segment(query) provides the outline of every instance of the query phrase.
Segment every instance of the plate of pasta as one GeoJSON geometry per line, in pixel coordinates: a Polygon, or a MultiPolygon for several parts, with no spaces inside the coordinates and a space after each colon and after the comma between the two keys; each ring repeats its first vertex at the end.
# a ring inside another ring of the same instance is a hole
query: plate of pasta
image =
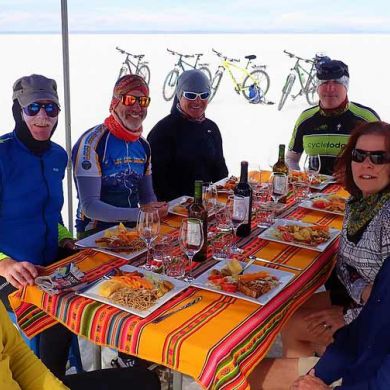
{"type": "Polygon", "coordinates": [[[119,257],[129,260],[134,258],[143,253],[146,252],[146,247],[144,242],[140,239],[136,230],[127,228],[121,223],[119,225],[103,230],[76,242],[76,245],[82,248],[91,248],[105,253],[114,254],[119,257]]]}
{"type": "Polygon", "coordinates": [[[271,227],[267,229],[258,236],[259,238],[291,245],[299,247],[311,249],[316,251],[323,252],[340,233],[340,230],[332,228],[326,225],[312,224],[294,220],[282,219],[278,219],[271,227]]]}
{"type": "Polygon", "coordinates": [[[121,274],[113,276],[108,279],[103,279],[86,290],[79,294],[80,295],[110,305],[139,316],[143,318],[154,312],[159,307],[188,287],[188,283],[163,275],[153,273],[145,270],[141,270],[136,267],[130,265],[126,265],[119,268],[121,274]]]}

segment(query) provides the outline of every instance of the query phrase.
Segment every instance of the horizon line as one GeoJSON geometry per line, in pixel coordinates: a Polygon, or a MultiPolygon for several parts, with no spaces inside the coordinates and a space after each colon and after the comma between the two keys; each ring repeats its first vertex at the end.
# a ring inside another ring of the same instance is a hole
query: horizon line
{"type": "MultiPolygon", "coordinates": [[[[219,34],[262,34],[266,35],[277,34],[294,34],[298,35],[307,34],[320,34],[318,35],[327,34],[340,34],[344,35],[357,34],[381,34],[383,35],[390,34],[390,30],[386,31],[370,31],[362,30],[346,31],[342,30],[330,31],[293,31],[289,30],[283,31],[267,31],[257,30],[253,31],[239,30],[235,31],[229,30],[214,30],[210,31],[198,30],[188,31],[172,30],[174,31],[162,30],[136,31],[118,30],[101,31],[93,30],[88,31],[86,30],[75,30],[73,31],[69,31],[69,34],[143,34],[219,34]]],[[[61,34],[61,30],[34,31],[36,30],[16,31],[9,31],[0,31],[0,34],[5,35],[16,35],[29,34],[33,35],[46,34],[61,34]]]]}

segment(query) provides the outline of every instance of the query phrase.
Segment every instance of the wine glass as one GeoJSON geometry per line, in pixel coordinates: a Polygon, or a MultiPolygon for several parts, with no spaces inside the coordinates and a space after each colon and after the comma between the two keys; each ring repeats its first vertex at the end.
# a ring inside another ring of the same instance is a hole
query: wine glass
{"type": "Polygon", "coordinates": [[[261,187],[261,174],[262,176],[261,168],[260,164],[254,163],[249,163],[248,170],[248,182],[254,191],[257,187],[261,187]]]}
{"type": "Polygon", "coordinates": [[[140,238],[145,242],[147,249],[147,257],[145,265],[143,267],[147,270],[151,271],[153,268],[150,258],[150,251],[152,243],[158,236],[160,229],[160,220],[158,212],[156,209],[149,207],[145,207],[140,209],[138,216],[137,223],[137,230],[140,238]]]}
{"type": "Polygon", "coordinates": [[[282,173],[275,172],[271,174],[270,179],[270,194],[275,204],[284,196],[288,193],[288,175],[282,173]]]}
{"type": "Polygon", "coordinates": [[[203,224],[201,220],[194,218],[186,218],[182,220],[179,233],[179,244],[181,249],[187,256],[189,260],[189,271],[186,276],[184,280],[188,282],[193,282],[192,269],[192,262],[193,258],[201,249],[204,243],[205,238],[203,232],[203,224]]]}
{"type": "Polygon", "coordinates": [[[217,188],[214,184],[210,183],[204,183],[203,188],[203,203],[209,215],[213,212],[216,211],[217,205],[217,196],[218,198],[217,188]]]}
{"type": "Polygon", "coordinates": [[[306,157],[304,161],[304,170],[306,173],[308,177],[309,182],[312,183],[313,181],[318,175],[320,171],[321,167],[321,162],[320,155],[316,154],[317,155],[306,155],[306,157]]]}
{"type": "MultiPolygon", "coordinates": [[[[246,220],[248,211],[247,208],[247,202],[244,196],[238,195],[232,195],[228,197],[226,205],[229,211],[229,215],[231,219],[231,226],[233,230],[235,237],[237,234],[237,230],[240,225],[246,220]]],[[[234,242],[231,249],[233,253],[242,253],[242,250],[238,248],[235,242],[234,242]]]]}

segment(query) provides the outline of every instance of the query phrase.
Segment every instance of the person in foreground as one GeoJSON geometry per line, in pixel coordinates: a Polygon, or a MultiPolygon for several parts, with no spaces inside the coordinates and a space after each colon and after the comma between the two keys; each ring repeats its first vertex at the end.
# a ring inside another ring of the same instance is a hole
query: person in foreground
{"type": "Polygon", "coordinates": [[[267,359],[262,371],[258,373],[250,389],[279,390],[285,389],[298,390],[323,390],[333,388],[344,390],[386,390],[390,389],[390,287],[390,256],[384,262],[374,281],[370,295],[359,316],[353,322],[337,331],[332,344],[328,346],[322,358],[306,358],[304,362],[293,359],[267,359]]]}
{"type": "Polygon", "coordinates": [[[167,204],[153,204],[156,200],[152,185],[151,158],[150,147],[148,143],[142,136],[143,128],[142,124],[146,116],[150,100],[148,86],[142,77],[135,75],[126,75],[119,79],[115,84],[109,110],[110,114],[102,123],[88,130],[82,135],[73,148],[72,153],[72,159],[74,167],[74,175],[79,201],[76,222],[77,231],[80,237],[86,236],[107,228],[119,222],[136,222],[139,211],[139,204],[151,204],[157,206],[161,217],[167,214],[167,204]]]}
{"type": "Polygon", "coordinates": [[[170,114],[158,122],[152,129],[147,138],[150,143],[152,151],[153,177],[154,189],[159,200],[168,201],[184,195],[193,195],[194,180],[202,180],[206,182],[215,182],[227,176],[228,172],[223,153],[221,134],[216,124],[205,116],[205,113],[210,95],[210,82],[206,75],[198,70],[190,70],[182,73],[177,82],[175,99],[170,114]]]}
{"type": "Polygon", "coordinates": [[[303,111],[296,122],[286,156],[286,162],[290,169],[299,170],[299,161],[304,150],[307,155],[321,155],[321,174],[333,175],[335,159],[341,152],[347,143],[351,130],[362,122],[370,122],[380,120],[375,111],[358,103],[350,102],[348,98],[349,78],[348,66],[340,60],[328,60],[319,62],[316,73],[317,83],[317,90],[319,97],[319,104],[303,111]]]}
{"type": "MultiPolygon", "coordinates": [[[[13,132],[0,136],[0,297],[8,311],[12,311],[8,299],[10,293],[33,283],[39,272],[40,267],[48,265],[68,255],[74,247],[74,240],[62,223],[61,212],[63,204],[63,194],[62,183],[67,163],[67,154],[63,148],[50,140],[57,126],[60,111],[56,81],[41,75],[34,74],[17,79],[13,87],[13,103],[12,110],[15,121],[15,127],[13,132]]],[[[42,359],[50,369],[59,374],[64,374],[72,334],[60,323],[41,333],[39,350],[42,359]]]]}
{"type": "Polygon", "coordinates": [[[0,388],[3,390],[15,390],[19,389],[34,390],[60,390],[69,388],[75,390],[91,389],[98,390],[120,389],[149,390],[156,390],[160,389],[160,384],[157,376],[147,370],[133,368],[129,369],[109,369],[89,372],[61,377],[62,382],[53,375],[50,371],[34,354],[25,343],[15,327],[11,322],[3,305],[0,301],[0,388]]]}
{"type": "Polygon", "coordinates": [[[314,353],[321,354],[326,346],[333,340],[334,332],[357,317],[370,294],[373,282],[384,261],[390,254],[390,124],[383,122],[364,123],[354,130],[344,151],[337,163],[336,170],[344,182],[344,186],[351,195],[347,203],[343,226],[341,233],[336,268],[337,275],[341,282],[342,289],[333,288],[325,292],[315,293],[294,314],[282,331],[284,356],[290,357],[313,356],[314,353]]]}

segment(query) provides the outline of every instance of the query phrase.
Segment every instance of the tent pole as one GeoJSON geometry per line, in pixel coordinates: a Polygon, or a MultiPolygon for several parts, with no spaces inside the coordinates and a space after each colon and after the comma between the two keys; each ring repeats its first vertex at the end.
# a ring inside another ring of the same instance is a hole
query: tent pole
{"type": "Polygon", "coordinates": [[[73,208],[72,185],[72,174],[71,151],[72,144],[71,139],[71,125],[70,102],[70,87],[69,64],[69,56],[68,23],[67,0],[61,0],[61,11],[62,33],[63,68],[64,88],[64,97],[65,119],[66,150],[68,154],[67,177],[67,186],[68,208],[68,228],[73,235],[73,208]]]}

